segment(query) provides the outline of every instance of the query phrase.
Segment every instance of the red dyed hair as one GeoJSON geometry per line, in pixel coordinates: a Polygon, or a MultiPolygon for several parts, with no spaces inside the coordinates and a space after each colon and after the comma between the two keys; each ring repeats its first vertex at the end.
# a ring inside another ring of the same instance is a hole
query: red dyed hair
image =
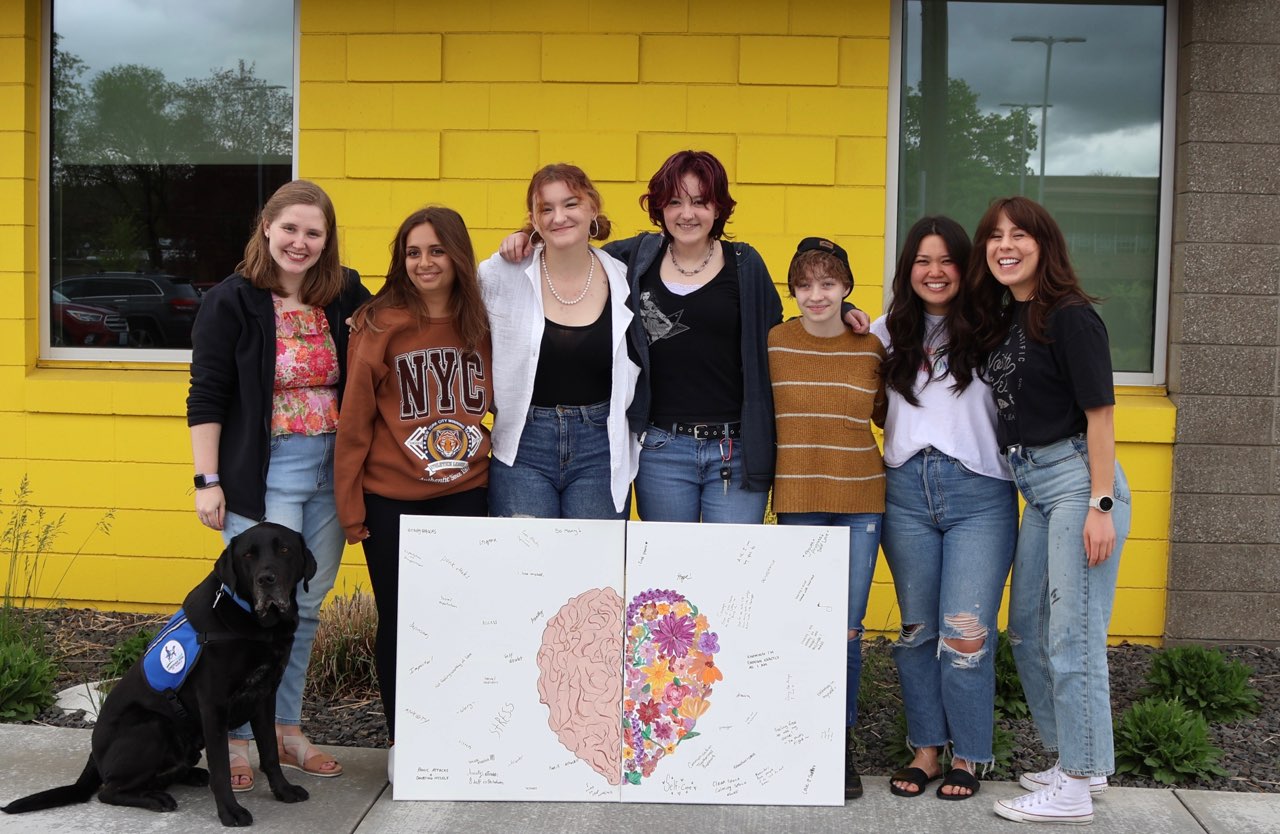
{"type": "Polygon", "coordinates": [[[682,179],[689,173],[699,181],[702,197],[713,205],[717,214],[710,235],[714,240],[723,237],[726,224],[732,215],[736,202],[729,193],[727,172],[719,160],[707,151],[683,150],[671,155],[649,181],[647,192],[640,199],[640,204],[655,225],[665,230],[663,223],[663,209],[671,199],[683,190],[682,179]]]}

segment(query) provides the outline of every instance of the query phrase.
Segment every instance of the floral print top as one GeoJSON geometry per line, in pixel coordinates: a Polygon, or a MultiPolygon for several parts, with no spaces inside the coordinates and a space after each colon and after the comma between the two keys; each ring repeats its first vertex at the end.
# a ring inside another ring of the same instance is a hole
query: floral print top
{"type": "Polygon", "coordinates": [[[305,310],[282,310],[282,299],[276,297],[274,301],[276,334],[276,367],[271,428],[272,436],[287,434],[317,435],[336,431],[338,412],[337,388],[339,373],[337,353],[324,310],[320,308],[305,310]]]}

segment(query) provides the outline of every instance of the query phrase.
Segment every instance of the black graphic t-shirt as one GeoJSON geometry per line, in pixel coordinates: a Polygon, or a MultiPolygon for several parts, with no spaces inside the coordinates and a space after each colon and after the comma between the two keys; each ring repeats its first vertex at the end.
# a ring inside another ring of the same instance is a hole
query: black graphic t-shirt
{"type": "Polygon", "coordinates": [[[1025,332],[1026,302],[1012,303],[1012,323],[1007,338],[988,358],[987,370],[998,411],[997,438],[1002,448],[1012,445],[1042,446],[1086,431],[1085,409],[1115,404],[1108,336],[1104,323],[1091,305],[1084,303],[1062,304],[1050,312],[1046,324],[1047,345],[1034,341],[1025,332]]]}
{"type": "Polygon", "coordinates": [[[652,402],[651,423],[661,426],[673,423],[737,422],[741,417],[743,394],[740,297],[734,252],[723,243],[725,266],[712,280],[688,295],[678,295],[667,289],[660,278],[660,266],[667,253],[666,247],[640,281],[640,311],[649,342],[652,402]]]}

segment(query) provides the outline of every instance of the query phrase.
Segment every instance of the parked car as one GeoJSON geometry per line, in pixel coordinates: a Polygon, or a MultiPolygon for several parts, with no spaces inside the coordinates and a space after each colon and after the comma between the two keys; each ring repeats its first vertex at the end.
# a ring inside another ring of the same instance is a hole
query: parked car
{"type": "Polygon", "coordinates": [[[51,291],[51,341],[54,346],[127,346],[129,342],[129,328],[126,318],[114,309],[94,306],[73,302],[56,289],[51,291]]]}
{"type": "Polygon", "coordinates": [[[192,326],[200,304],[200,296],[189,280],[170,275],[147,273],[106,272],[65,278],[56,287],[64,296],[77,302],[113,308],[125,316],[128,324],[129,344],[136,347],[190,347],[192,326]]]}

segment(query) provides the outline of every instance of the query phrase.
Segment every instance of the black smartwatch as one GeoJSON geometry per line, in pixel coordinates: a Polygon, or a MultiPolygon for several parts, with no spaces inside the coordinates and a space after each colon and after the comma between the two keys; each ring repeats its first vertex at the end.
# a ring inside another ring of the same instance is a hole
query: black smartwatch
{"type": "Polygon", "coordinates": [[[1090,498],[1089,505],[1090,508],[1099,510],[1104,513],[1108,513],[1112,510],[1114,503],[1113,497],[1107,495],[1090,498]]]}
{"type": "Polygon", "coordinates": [[[198,474],[194,476],[194,485],[196,489],[204,489],[210,487],[219,485],[220,482],[217,474],[198,474]]]}

